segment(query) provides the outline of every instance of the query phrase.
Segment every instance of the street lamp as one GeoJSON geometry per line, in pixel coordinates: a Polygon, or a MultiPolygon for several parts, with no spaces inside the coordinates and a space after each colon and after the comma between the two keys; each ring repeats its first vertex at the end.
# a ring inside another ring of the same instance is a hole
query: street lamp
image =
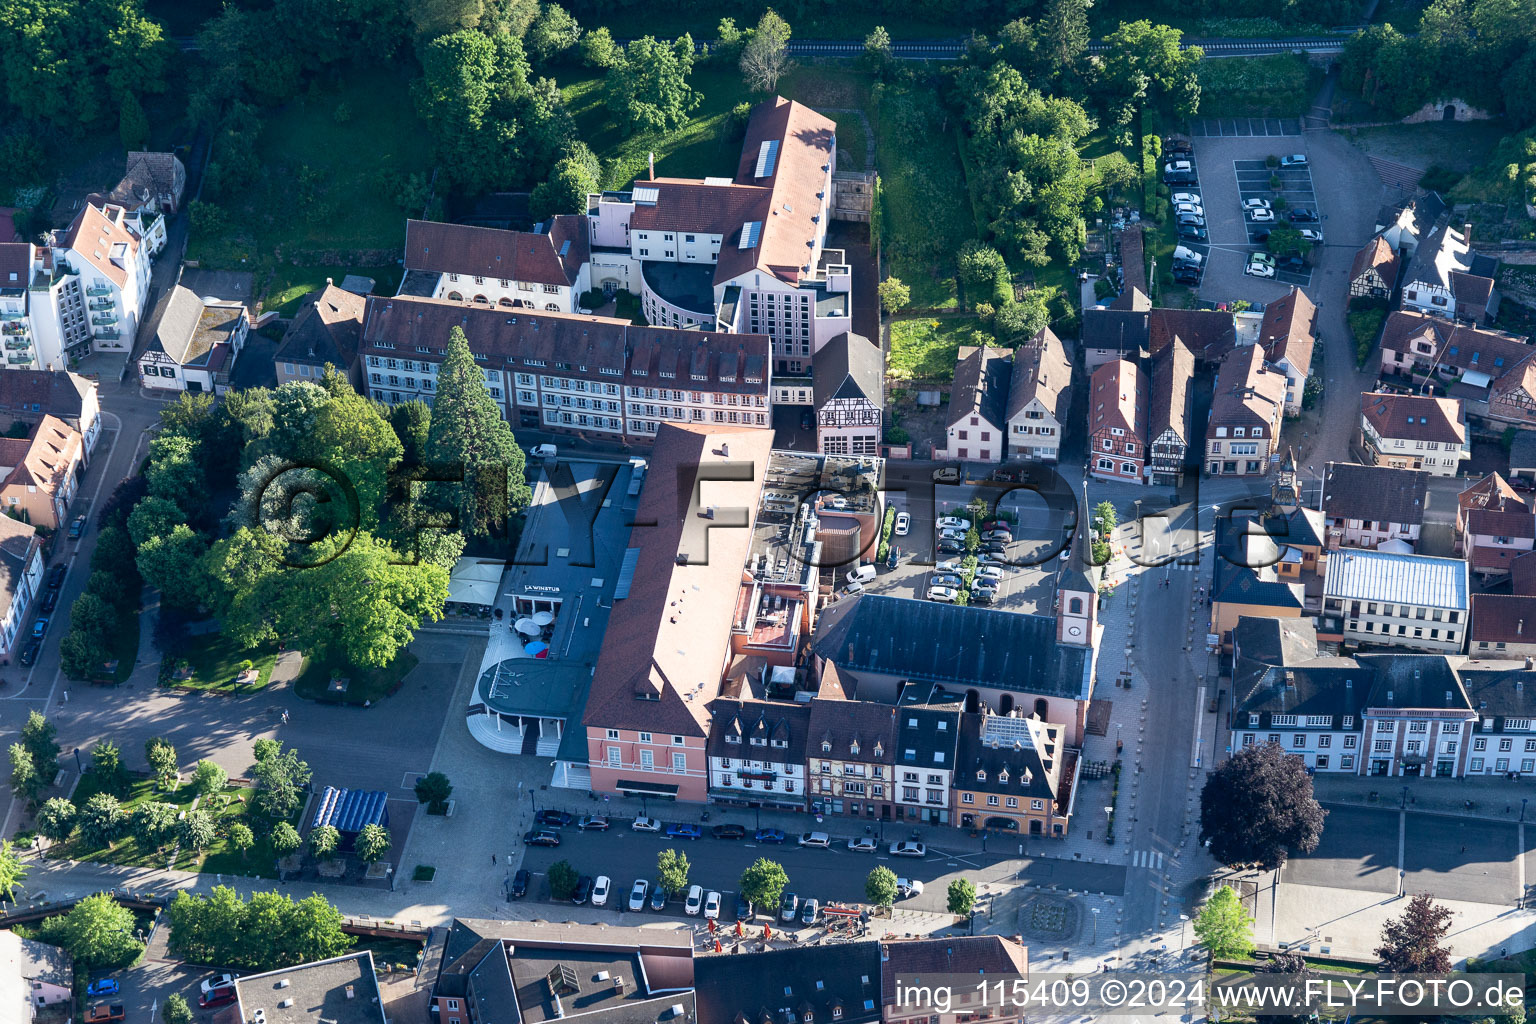
{"type": "Polygon", "coordinates": [[[1091,910],[1093,925],[1093,934],[1092,941],[1095,946],[1097,943],[1097,926],[1101,909],[1102,908],[1094,907],[1089,909],[1091,910]]]}
{"type": "Polygon", "coordinates": [[[1524,818],[1526,810],[1526,806],[1529,798],[1522,798],[1522,808],[1520,818],[1520,822],[1523,823],[1524,818]]]}
{"type": "Polygon", "coordinates": [[[1181,922],[1181,954],[1185,951],[1187,943],[1186,940],[1186,927],[1189,920],[1189,915],[1180,913],[1179,917],[1181,922]]]}

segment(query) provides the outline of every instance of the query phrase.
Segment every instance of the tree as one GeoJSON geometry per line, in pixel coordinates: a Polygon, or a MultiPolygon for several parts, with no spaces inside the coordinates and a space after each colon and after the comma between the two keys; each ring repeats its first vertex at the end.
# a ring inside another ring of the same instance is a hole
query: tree
{"type": "Polygon", "coordinates": [[[551,865],[547,873],[547,879],[550,889],[551,898],[560,901],[567,900],[571,898],[579,884],[579,873],[568,861],[562,860],[551,865]]]}
{"type": "Polygon", "coordinates": [[[149,463],[145,470],[150,494],[173,502],[185,512],[189,513],[195,510],[206,491],[201,459],[201,445],[197,439],[177,433],[158,435],[148,446],[149,463]]]}
{"type": "MultiPolygon", "coordinates": [[[[1308,973],[1308,965],[1302,956],[1292,953],[1278,953],[1254,966],[1254,974],[1279,975],[1287,975],[1286,983],[1299,988],[1305,986],[1308,973]]],[[[1256,1024],[1308,1024],[1311,1018],[1311,1014],[1303,1012],[1295,1014],[1255,1014],[1256,1024]]]]}
{"type": "Polygon", "coordinates": [[[950,913],[961,916],[970,914],[976,901],[977,892],[975,884],[967,878],[956,878],[950,882],[947,892],[947,907],[950,913]]]}
{"type": "Polygon", "coordinates": [[[179,780],[179,764],[175,748],[168,740],[162,737],[153,737],[145,743],[145,756],[151,773],[154,777],[158,786],[163,789],[172,788],[179,780]]]}
{"type": "Polygon", "coordinates": [[[228,840],[230,847],[236,850],[244,858],[253,847],[255,843],[255,839],[253,831],[248,825],[242,822],[235,822],[228,827],[228,840]]]}
{"type": "Polygon", "coordinates": [[[88,969],[125,966],[137,959],[144,947],[134,936],[135,922],[133,913],[105,893],[96,893],[82,899],[63,917],[60,929],[61,944],[73,957],[77,965],[88,969]]]}
{"type": "Polygon", "coordinates": [[[996,310],[993,319],[993,330],[998,340],[1010,344],[1016,344],[1038,333],[1050,324],[1050,314],[1045,294],[1039,289],[1031,289],[1019,302],[1010,302],[996,310]]]}
{"type": "Polygon", "coordinates": [[[585,64],[591,67],[604,70],[612,66],[622,56],[622,51],[616,43],[607,27],[599,27],[584,34],[579,43],[582,59],[585,64]]]}
{"type": "Polygon", "coordinates": [[[200,853],[208,848],[216,837],[215,827],[212,819],[208,812],[199,808],[188,811],[180,823],[180,838],[182,845],[200,853]]]}
{"type": "Polygon", "coordinates": [[[116,797],[105,793],[98,793],[91,796],[79,811],[78,825],[82,839],[89,847],[108,847],[122,836],[128,818],[116,797]]]}
{"type": "Polygon", "coordinates": [[[1040,21],[1038,36],[1039,42],[1039,57],[1048,66],[1067,71],[1075,71],[1082,57],[1086,54],[1090,40],[1088,12],[1093,0],[1050,0],[1040,21]]]}
{"type": "Polygon", "coordinates": [[[867,900],[875,906],[888,907],[894,904],[897,894],[897,877],[888,867],[877,866],[868,873],[865,883],[865,892],[867,900]]]}
{"type": "Polygon", "coordinates": [[[257,765],[280,755],[283,748],[283,741],[271,738],[262,738],[254,741],[253,748],[253,759],[257,765]]]}
{"type": "Polygon", "coordinates": [[[911,300],[910,289],[899,278],[889,277],[879,283],[877,291],[881,307],[887,314],[893,313],[909,305],[911,300]]]}
{"type": "Polygon", "coordinates": [[[1301,234],[1300,230],[1289,224],[1276,223],[1270,231],[1265,245],[1269,252],[1280,255],[1298,254],[1304,256],[1311,252],[1314,245],[1301,234]]]}
{"type": "Polygon", "coordinates": [[[453,791],[453,787],[447,776],[441,772],[432,771],[417,780],[414,790],[419,802],[428,804],[428,813],[440,815],[446,813],[447,803],[453,791]]]}
{"type": "Polygon", "coordinates": [[[120,749],[112,740],[103,740],[93,748],[90,772],[97,778],[99,787],[104,791],[113,793],[121,798],[126,795],[129,787],[126,769],[122,763],[120,749]]]}
{"type": "Polygon", "coordinates": [[[306,762],[302,761],[293,750],[285,750],[258,762],[253,774],[258,787],[253,801],[258,810],[268,818],[275,821],[286,821],[298,809],[301,791],[310,783],[312,771],[306,762]]]}
{"type": "Polygon", "coordinates": [[[767,93],[776,92],[779,79],[789,67],[788,46],[792,30],[786,21],[770,8],[763,14],[742,51],[740,65],[744,80],[750,90],[767,93]]]}
{"type": "Polygon", "coordinates": [[[1382,943],[1374,952],[1381,960],[1382,972],[1397,974],[1445,974],[1450,972],[1452,963],[1450,951],[1439,943],[1449,933],[1453,920],[1453,913],[1443,905],[1436,904],[1429,893],[1418,893],[1411,897],[1402,916],[1387,922],[1382,931],[1382,943]]]}
{"type": "Polygon", "coordinates": [[[177,830],[179,810],[176,806],[165,802],[151,801],[140,805],[133,813],[130,820],[130,828],[137,842],[147,848],[161,849],[177,830]]]}
{"type": "Polygon", "coordinates": [[[1309,853],[1318,846],[1326,813],[1313,797],[1312,781],[1301,758],[1287,753],[1278,743],[1268,743],[1244,748],[1213,771],[1202,790],[1200,842],[1206,843],[1212,856],[1225,866],[1257,865],[1267,870],[1277,869],[1291,851],[1309,853]]]}
{"type": "Polygon", "coordinates": [[[1254,947],[1252,931],[1253,920],[1247,913],[1233,889],[1224,885],[1215,891],[1196,916],[1193,925],[1194,933],[1215,958],[1244,958],[1252,954],[1254,947]]]}
{"type": "Polygon", "coordinates": [[[540,8],[540,13],[530,26],[524,40],[525,46],[534,60],[542,63],[551,60],[576,46],[582,35],[582,30],[575,18],[560,5],[553,3],[543,3],[540,8]]]}
{"type": "Polygon", "coordinates": [[[1104,500],[1094,506],[1092,517],[1095,530],[1102,536],[1107,536],[1118,526],[1118,514],[1112,501],[1104,500]]]}
{"type": "Polygon", "coordinates": [[[789,881],[788,877],[781,865],[765,858],[758,858],[742,875],[739,882],[739,890],[754,906],[772,908],[777,906],[781,896],[789,881]]]}
{"type": "Polygon", "coordinates": [[[163,1007],[163,1017],[166,1024],[191,1024],[193,1015],[185,997],[179,993],[172,993],[167,997],[163,1007]]]}
{"type": "Polygon", "coordinates": [[[221,793],[228,783],[228,772],[214,762],[205,759],[199,761],[193,773],[192,786],[205,803],[216,795],[221,793]]]}
{"type": "Polygon", "coordinates": [[[451,330],[438,379],[426,449],[427,463],[442,468],[463,466],[463,483],[457,485],[456,504],[460,518],[460,529],[468,536],[485,536],[528,505],[532,494],[524,479],[525,457],[488,391],[484,375],[473,357],[462,329],[456,326],[451,330]]]}
{"type": "Polygon", "coordinates": [[[311,855],[317,860],[327,861],[333,858],[337,851],[340,839],[339,831],[333,826],[327,824],[314,829],[309,835],[309,846],[311,855]]]}
{"type": "Polygon", "coordinates": [[[74,601],[70,609],[70,629],[60,642],[60,662],[62,670],[71,679],[82,680],[94,677],[112,657],[112,650],[109,644],[117,629],[119,613],[113,606],[94,593],[84,593],[74,601]]]}
{"type": "Polygon", "coordinates": [[[337,956],[351,948],[352,940],[341,931],[342,919],[338,911],[321,897],[312,896],[296,903],[282,892],[255,892],[247,903],[231,888],[218,885],[206,898],[179,891],[167,911],[171,948],[188,960],[219,963],[258,972],[337,956]]]}
{"type": "Polygon", "coordinates": [[[531,211],[534,217],[542,220],[556,214],[584,213],[588,195],[601,191],[601,169],[595,154],[583,143],[573,143],[569,153],[556,163],[548,179],[535,186],[530,197],[531,211]]]}
{"type": "Polygon", "coordinates": [[[144,581],[159,590],[163,601],[175,608],[196,609],[203,602],[205,577],[200,565],[207,548],[205,540],[185,524],[178,524],[166,535],[149,538],[140,545],[137,561],[137,568],[144,581]]]}
{"type": "Polygon", "coordinates": [[[1003,257],[995,248],[975,240],[969,240],[961,246],[956,258],[958,276],[966,288],[972,304],[982,301],[992,301],[995,305],[999,304],[998,299],[1011,299],[1011,293],[1002,297],[995,294],[998,280],[1007,281],[1007,266],[1003,257]]]}
{"type": "Polygon", "coordinates": [[[369,823],[360,831],[354,843],[354,850],[365,863],[372,864],[381,859],[390,849],[391,843],[388,830],[376,823],[369,823]]]}
{"type": "MultiPolygon", "coordinates": [[[[1204,55],[1199,46],[1181,50],[1182,31],[1165,25],[1155,25],[1146,20],[1123,23],[1106,37],[1100,82],[1112,103],[1120,103],[1135,117],[1149,104],[1178,117],[1192,117],[1198,109],[1200,93],[1197,68],[1204,55]]],[[[1139,115],[1136,130],[1138,150],[1142,149],[1139,115]]]]}
{"type": "Polygon", "coordinates": [[[273,829],[270,839],[274,850],[279,857],[284,857],[296,851],[302,843],[301,838],[293,825],[286,821],[281,821],[273,829]]]}
{"type": "Polygon", "coordinates": [[[695,60],[694,45],[691,35],[685,34],[669,44],[648,35],[631,41],[608,70],[605,81],[606,103],[619,122],[630,133],[638,131],[668,132],[682,127],[703,98],[687,81],[695,60]]]}
{"type": "Polygon", "coordinates": [[[56,727],[46,719],[44,715],[36,710],[32,710],[22,731],[20,741],[32,756],[34,763],[39,774],[50,782],[59,770],[58,759],[60,748],[56,740],[56,727]]]}
{"type": "Polygon", "coordinates": [[[44,802],[37,812],[36,823],[39,832],[52,842],[65,842],[74,831],[77,812],[72,802],[65,797],[54,797],[44,802]]]}
{"type": "Polygon", "coordinates": [[[683,892],[688,888],[690,865],[686,855],[679,850],[668,848],[660,851],[657,856],[658,881],[664,890],[674,896],[683,892]]]}
{"type": "Polygon", "coordinates": [[[142,104],[136,96],[129,94],[123,97],[119,109],[119,137],[124,148],[130,151],[142,150],[148,140],[150,125],[142,104]]]}
{"type": "Polygon", "coordinates": [[[0,899],[10,902],[14,902],[16,890],[27,874],[27,870],[16,851],[11,840],[0,840],[0,899]]]}
{"type": "Polygon", "coordinates": [[[13,743],[9,749],[11,772],[10,783],[14,796],[33,804],[46,784],[39,775],[31,753],[20,743],[13,743]]]}
{"type": "Polygon", "coordinates": [[[878,77],[882,77],[892,62],[891,38],[885,27],[877,25],[864,39],[864,64],[870,72],[878,77]]]}

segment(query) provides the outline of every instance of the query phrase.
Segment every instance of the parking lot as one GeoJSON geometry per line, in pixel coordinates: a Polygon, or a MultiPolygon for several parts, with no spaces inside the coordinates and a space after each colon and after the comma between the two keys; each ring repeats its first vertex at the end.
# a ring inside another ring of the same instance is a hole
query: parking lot
{"type": "MultiPolygon", "coordinates": [[[[1275,205],[1273,223],[1261,223],[1245,216],[1245,228],[1249,243],[1257,251],[1262,249],[1269,230],[1277,224],[1292,223],[1289,217],[1291,210],[1307,210],[1315,219],[1320,217],[1310,168],[1270,168],[1264,159],[1233,160],[1233,166],[1240,204],[1252,200],[1263,200],[1275,205]],[[1272,176],[1280,179],[1283,188],[1277,192],[1270,188],[1272,176]],[[1284,200],[1283,207],[1276,203],[1277,198],[1284,200]]],[[[1283,283],[1306,287],[1311,283],[1312,268],[1301,271],[1279,269],[1274,278],[1283,283]]],[[[1320,229],[1320,219],[1295,221],[1295,227],[1320,229]]]]}
{"type": "Polygon", "coordinates": [[[1189,134],[1193,137],[1271,137],[1298,136],[1302,134],[1301,121],[1296,118],[1205,118],[1191,120],[1189,134]]]}

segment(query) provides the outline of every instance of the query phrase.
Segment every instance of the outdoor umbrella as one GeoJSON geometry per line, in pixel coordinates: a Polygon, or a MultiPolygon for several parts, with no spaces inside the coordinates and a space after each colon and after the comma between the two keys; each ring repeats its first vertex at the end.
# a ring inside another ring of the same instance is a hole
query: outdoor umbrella
{"type": "Polygon", "coordinates": [[[531,636],[537,636],[540,632],[540,627],[536,624],[532,618],[525,617],[520,619],[513,625],[517,632],[531,636]]]}
{"type": "Polygon", "coordinates": [[[537,625],[541,627],[546,626],[552,623],[554,618],[553,612],[545,611],[537,611],[532,616],[532,621],[537,625]]]}
{"type": "Polygon", "coordinates": [[[544,657],[550,646],[542,641],[533,641],[525,645],[525,653],[535,657],[544,657]]]}

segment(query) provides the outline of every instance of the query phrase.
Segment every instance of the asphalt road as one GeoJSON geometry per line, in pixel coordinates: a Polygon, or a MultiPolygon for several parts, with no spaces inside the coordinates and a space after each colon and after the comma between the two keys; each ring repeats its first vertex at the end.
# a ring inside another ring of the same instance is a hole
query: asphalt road
{"type": "MultiPolygon", "coordinates": [[[[572,828],[563,829],[561,847],[529,847],[524,851],[523,866],[536,875],[544,875],[552,864],[565,859],[582,874],[610,876],[620,909],[635,878],[656,881],[656,856],[662,849],[675,848],[687,854],[692,867],[689,881],[724,894],[724,917],[730,918],[739,876],[761,856],[781,864],[790,878],[789,889],[802,899],[860,903],[864,901],[864,881],[874,867],[884,865],[899,876],[924,882],[923,895],[898,903],[901,909],[946,912],[946,889],[951,878],[963,876],[978,881],[991,880],[1120,894],[1127,870],[1121,866],[1018,856],[1019,842],[997,841],[989,852],[952,852],[929,845],[927,858],[890,857],[885,846],[906,834],[903,830],[887,829],[885,842],[876,853],[853,853],[839,839],[828,849],[800,848],[791,835],[784,845],[759,843],[748,840],[717,840],[707,835],[696,841],[670,840],[661,835],[634,832],[621,822],[607,833],[588,833],[572,828]]],[[[541,877],[530,888],[529,899],[544,893],[541,877]]]]}

